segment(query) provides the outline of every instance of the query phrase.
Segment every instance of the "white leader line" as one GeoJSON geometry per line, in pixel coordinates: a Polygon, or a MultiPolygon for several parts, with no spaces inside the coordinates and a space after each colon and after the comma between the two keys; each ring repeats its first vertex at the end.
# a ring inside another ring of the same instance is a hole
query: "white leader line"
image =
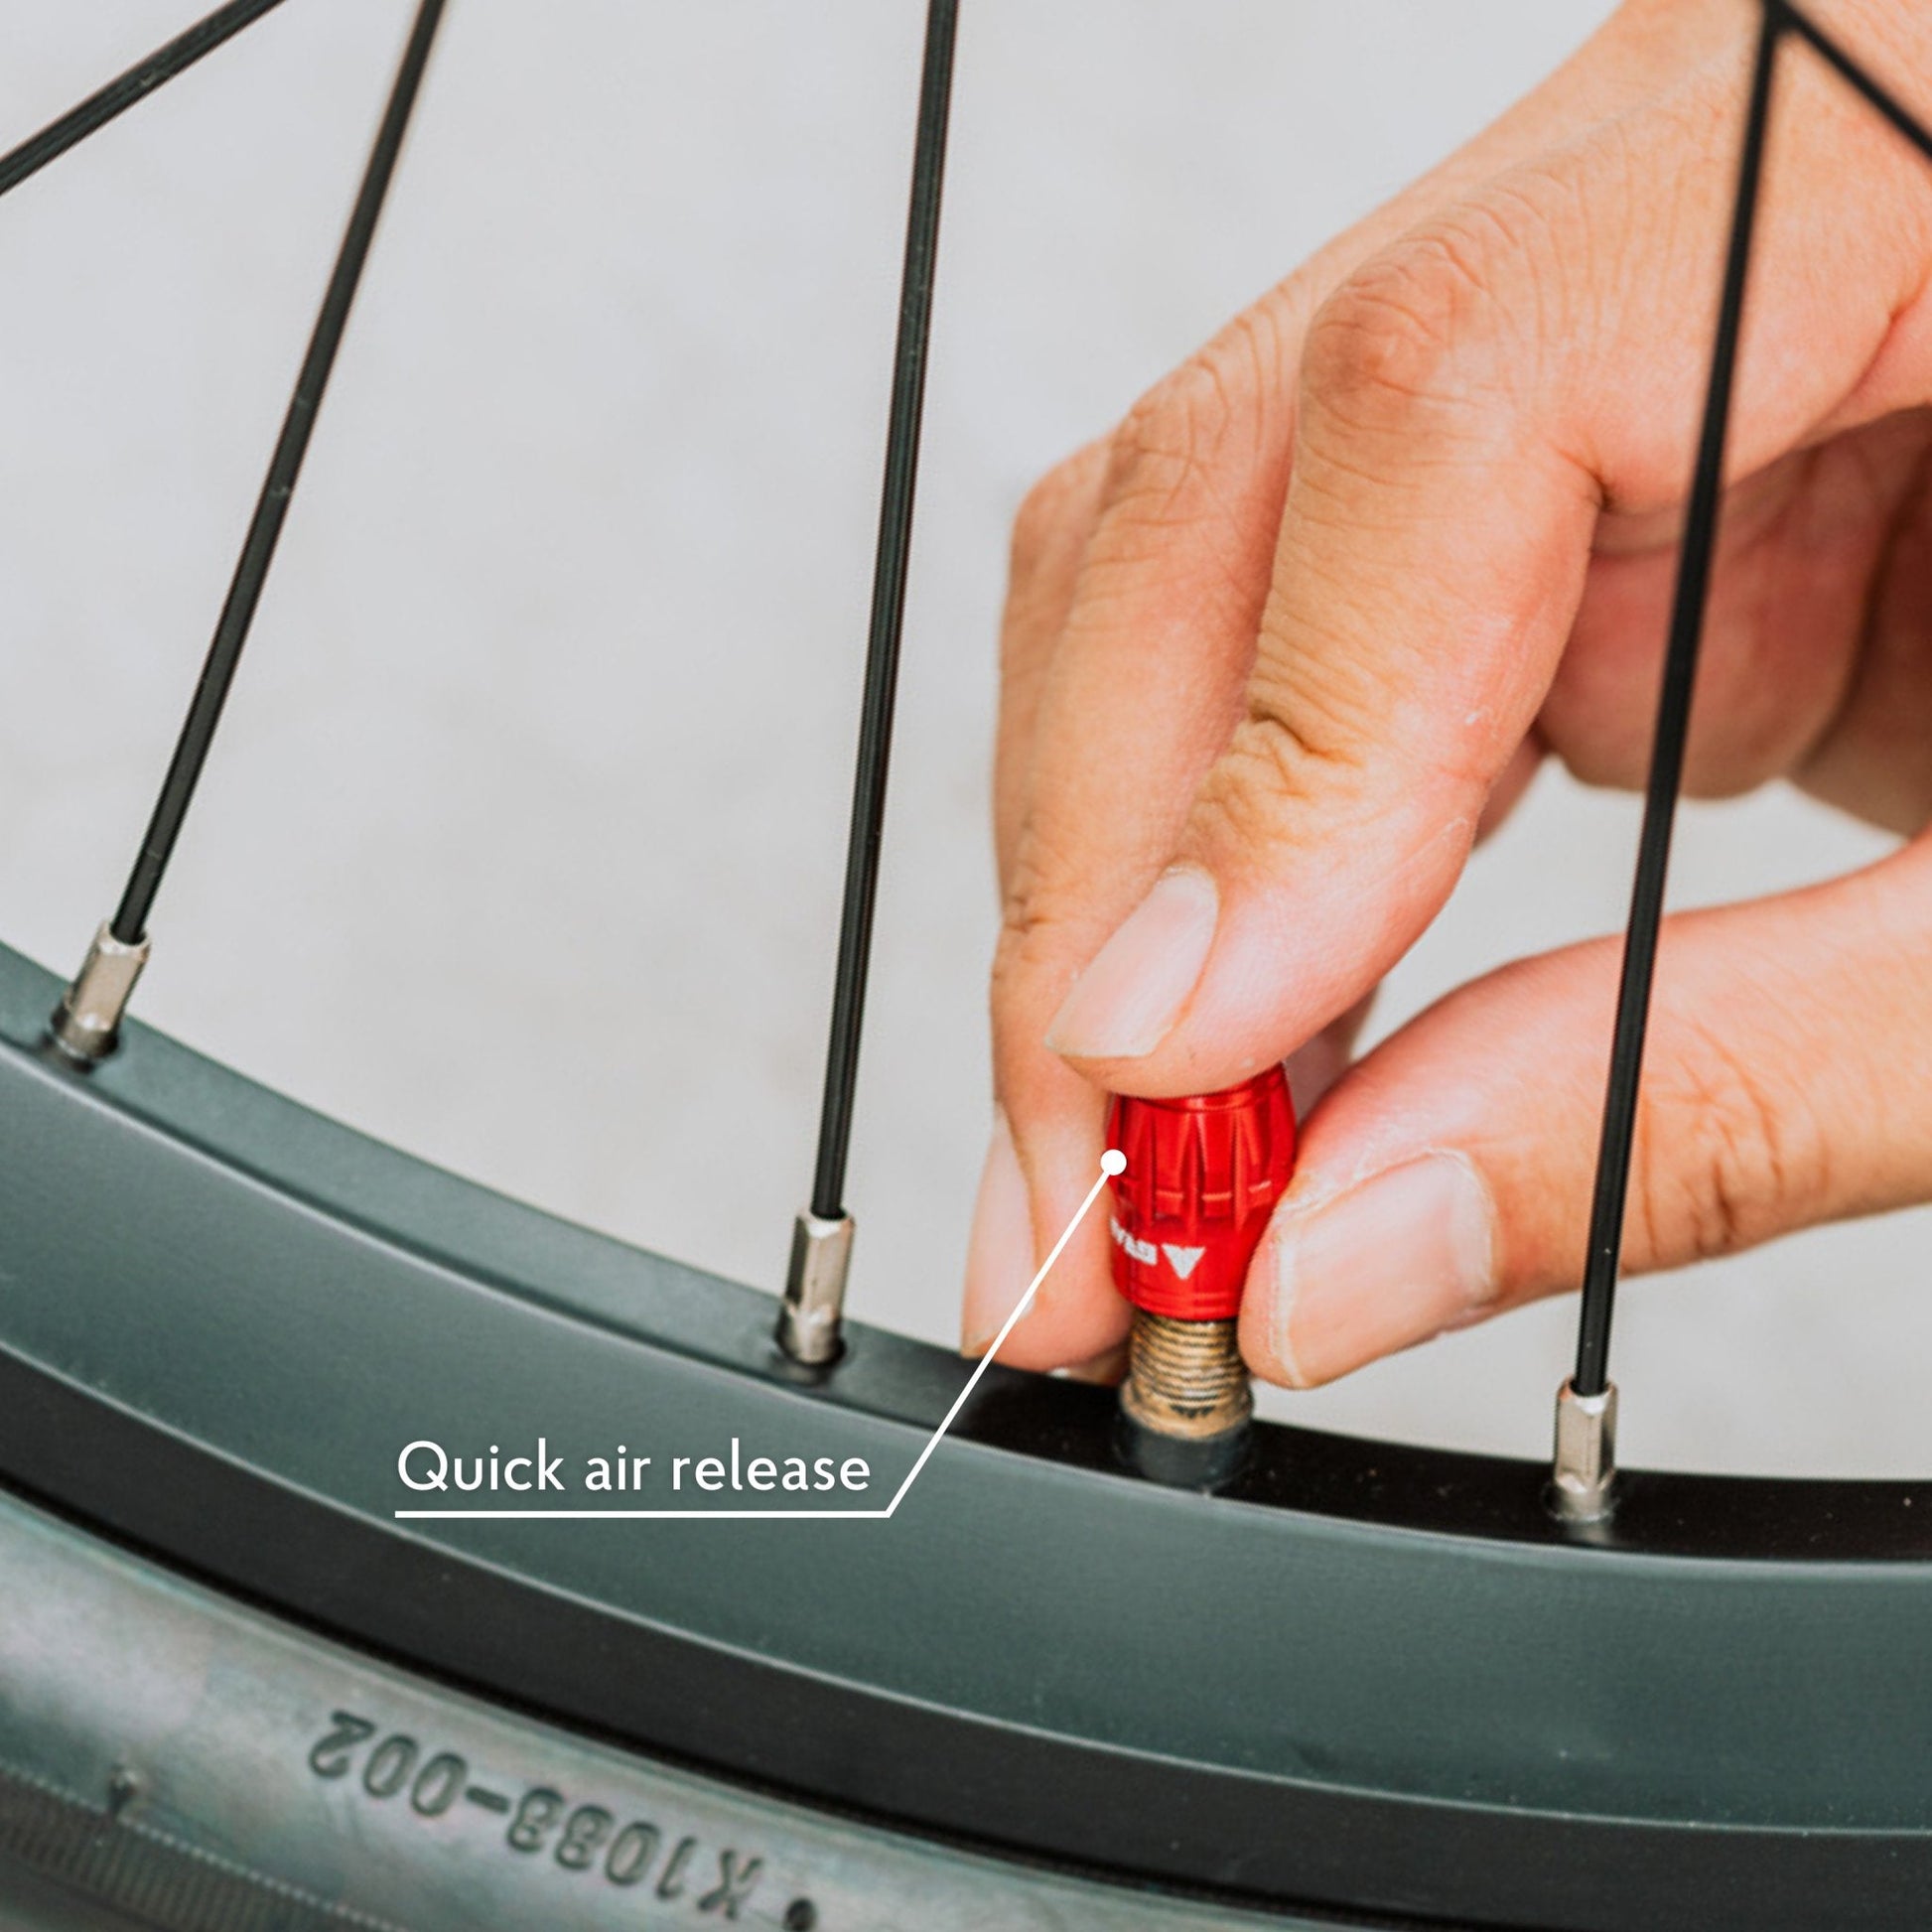
{"type": "Polygon", "coordinates": [[[546,1521],[577,1520],[841,1521],[891,1520],[1013,1330],[1026,1313],[1042,1283],[1111,1177],[1125,1170],[1125,1158],[1111,1149],[1102,1159],[1101,1173],[974,1369],[956,1399],[923,1448],[890,1504],[883,1508],[842,1510],[810,1509],[399,1509],[392,1513],[396,1520],[513,1520],[546,1521]]]}
{"type": "Polygon", "coordinates": [[[894,1514],[978,1384],[997,1353],[1030,1307],[1036,1292],[1109,1179],[1125,1168],[1124,1157],[1111,1150],[1102,1159],[1102,1171],[1026,1291],[972,1372],[965,1385],[913,1464],[884,1515],[889,1518],[894,1514]]]}

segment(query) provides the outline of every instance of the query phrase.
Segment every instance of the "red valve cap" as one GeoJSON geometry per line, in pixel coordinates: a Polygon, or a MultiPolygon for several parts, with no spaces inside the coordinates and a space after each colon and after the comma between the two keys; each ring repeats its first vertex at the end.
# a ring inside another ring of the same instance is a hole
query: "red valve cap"
{"type": "Polygon", "coordinates": [[[1218,1093],[1173,1099],[1113,1098],[1108,1118],[1108,1144],[1125,1154],[1126,1170],[1112,1180],[1115,1207],[1111,1225],[1115,1285],[1127,1300],[1152,1313],[1186,1320],[1228,1320],[1238,1313],[1245,1275],[1272,1211],[1294,1173],[1297,1125],[1285,1074],[1278,1064],[1242,1084],[1218,1093]]]}

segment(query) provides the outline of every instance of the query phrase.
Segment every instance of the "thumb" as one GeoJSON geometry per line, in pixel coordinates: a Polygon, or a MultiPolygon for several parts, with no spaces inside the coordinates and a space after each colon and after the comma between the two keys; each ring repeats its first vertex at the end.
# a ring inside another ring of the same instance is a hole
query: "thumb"
{"type": "MultiPolygon", "coordinates": [[[[1242,1316],[1242,1347],[1259,1375],[1307,1387],[1480,1316],[1579,1284],[1585,1255],[1617,968],[1618,942],[1602,940],[1515,964],[1449,995],[1347,1073],[1310,1122],[1299,1170],[1251,1271],[1242,1316]]],[[[1875,867],[1803,893],[1667,920],[1660,950],[1625,1229],[1625,1265],[1633,1272],[1683,1265],[1816,1223],[1932,1198],[1932,841],[1923,841],[1875,867]]]]}

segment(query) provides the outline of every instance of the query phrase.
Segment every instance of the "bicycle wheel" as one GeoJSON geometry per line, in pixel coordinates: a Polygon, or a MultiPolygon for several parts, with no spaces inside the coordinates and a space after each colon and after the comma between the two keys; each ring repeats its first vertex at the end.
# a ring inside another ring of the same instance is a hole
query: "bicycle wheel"
{"type": "MultiPolygon", "coordinates": [[[[398,1454],[425,1440],[467,1456],[621,1462],[640,1443],[864,1470],[884,1490],[916,1464],[962,1382],[952,1356],[848,1322],[835,1360],[774,1346],[769,1298],[549,1219],[339,1127],[113,1013],[94,1053],[49,1043],[50,1013],[94,1024],[101,1009],[15,953],[0,961],[0,1854],[32,1871],[42,1915],[102,1909],[177,1928],[743,1923],[829,1928],[1438,1923],[1534,1927],[1917,1925],[1932,1889],[1932,1813],[1923,1788],[1932,1563],[1923,1484],[1757,1481],[1622,1471],[1612,1512],[1586,1521],[1551,1511],[1547,1467],[1257,1426],[1235,1472],[1211,1494],[1151,1480],[1122,1462],[1112,1392],[994,1368],[892,1521],[719,1523],[706,1495],[644,1536],[502,1517],[402,1521],[398,1454]]],[[[853,1012],[835,1037],[827,1114],[849,1113],[853,1012]]],[[[859,862],[877,830],[876,795],[857,812],[859,862]]]]}

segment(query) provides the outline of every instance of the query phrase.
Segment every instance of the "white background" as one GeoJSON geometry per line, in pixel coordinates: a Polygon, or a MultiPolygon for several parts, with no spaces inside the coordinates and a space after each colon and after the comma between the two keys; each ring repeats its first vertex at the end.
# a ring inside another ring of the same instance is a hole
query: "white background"
{"type": "MultiPolygon", "coordinates": [[[[915,0],[456,0],[217,752],[159,909],[142,1015],[330,1112],[560,1212],[772,1288],[808,1181],[858,689],[920,26],[915,0]]],[[[966,0],[898,749],[850,1202],[859,1216],[857,1312],[950,1341],[966,1224],[988,1120],[982,982],[994,924],[985,800],[1005,529],[1023,488],[1315,244],[1483,123],[1589,31],[1600,1],[966,0]]],[[[229,571],[406,19],[403,0],[296,0],[0,207],[0,932],[66,971],[119,888],[229,571]]],[[[1627,1460],[1763,1468],[1922,1469],[1928,1457],[1926,1213],[1827,1233],[1623,1296],[1616,1350],[1627,1460]]],[[[1614,926],[1627,891],[1635,807],[1549,775],[1389,989],[1378,1029],[1504,956],[1614,926]]],[[[1574,1312],[1564,1302],[1429,1347],[1277,1411],[1349,1427],[1542,1454],[1574,1312]]],[[[196,0],[8,0],[0,80],[3,138],[27,132],[182,24],[196,0]]],[[[1883,842],[1785,795],[1685,813],[1676,899],[1727,898],[1856,864],[1883,842]]]]}

